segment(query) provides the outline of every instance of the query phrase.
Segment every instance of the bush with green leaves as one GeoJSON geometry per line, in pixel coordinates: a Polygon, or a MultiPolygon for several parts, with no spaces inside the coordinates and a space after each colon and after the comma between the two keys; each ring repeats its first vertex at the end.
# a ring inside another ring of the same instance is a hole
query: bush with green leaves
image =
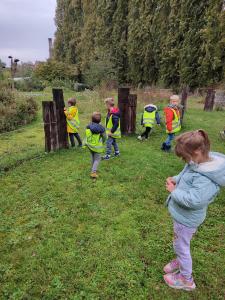
{"type": "Polygon", "coordinates": [[[69,80],[76,81],[78,78],[78,72],[77,68],[73,65],[69,64],[59,61],[54,60],[50,60],[46,62],[39,63],[34,70],[34,75],[37,79],[41,80],[46,81],[49,83],[54,83],[55,80],[66,81],[64,80],[69,80]]]}
{"type": "Polygon", "coordinates": [[[26,92],[37,91],[43,91],[46,86],[46,84],[42,81],[34,77],[30,77],[32,78],[29,78],[21,80],[15,82],[15,88],[20,91],[26,92]]]}
{"type": "Polygon", "coordinates": [[[38,105],[36,101],[31,97],[22,97],[18,94],[6,89],[1,89],[0,92],[0,133],[8,131],[14,130],[19,126],[28,124],[36,118],[38,110],[38,105]]]}

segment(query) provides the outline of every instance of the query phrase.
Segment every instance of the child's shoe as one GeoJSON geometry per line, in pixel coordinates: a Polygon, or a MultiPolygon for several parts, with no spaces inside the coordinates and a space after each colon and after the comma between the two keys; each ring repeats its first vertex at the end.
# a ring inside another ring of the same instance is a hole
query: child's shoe
{"type": "Polygon", "coordinates": [[[110,160],[111,156],[110,155],[106,155],[102,157],[102,160],[110,160]]]}
{"type": "Polygon", "coordinates": [[[182,289],[187,291],[191,291],[195,289],[196,287],[195,283],[194,283],[193,279],[189,280],[188,280],[183,276],[179,273],[170,273],[163,276],[166,283],[166,284],[172,288],[177,289],[182,289]]]}
{"type": "Polygon", "coordinates": [[[175,259],[173,260],[165,266],[163,270],[164,270],[165,273],[171,273],[179,269],[179,263],[177,259],[175,259]]]}
{"type": "Polygon", "coordinates": [[[93,179],[97,179],[98,177],[98,176],[96,172],[92,172],[94,173],[91,173],[90,177],[93,179]]]}
{"type": "Polygon", "coordinates": [[[166,143],[164,142],[161,147],[162,152],[163,151],[166,151],[166,143]]]}
{"type": "Polygon", "coordinates": [[[138,136],[137,139],[141,141],[143,140],[142,136],[138,136]]]}
{"type": "Polygon", "coordinates": [[[121,156],[120,155],[120,152],[115,152],[114,156],[117,157],[121,156]]]}

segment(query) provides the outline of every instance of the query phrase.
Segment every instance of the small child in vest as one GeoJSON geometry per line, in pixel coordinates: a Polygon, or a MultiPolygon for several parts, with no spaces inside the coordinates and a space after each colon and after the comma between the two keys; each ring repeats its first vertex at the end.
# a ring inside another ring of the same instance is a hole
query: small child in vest
{"type": "Polygon", "coordinates": [[[176,140],[175,152],[177,156],[182,158],[186,163],[186,165],[179,175],[167,178],[166,183],[166,187],[170,194],[167,200],[167,205],[169,212],[173,219],[174,237],[173,244],[176,258],[164,267],[164,281],[171,287],[177,289],[181,289],[189,291],[196,288],[192,275],[192,260],[190,250],[190,243],[193,236],[199,227],[205,220],[208,206],[212,203],[219,191],[221,186],[225,186],[225,155],[218,153],[210,152],[210,142],[207,133],[201,129],[196,131],[187,132],[179,136],[176,140]]]}
{"type": "Polygon", "coordinates": [[[101,160],[101,153],[104,152],[104,148],[103,144],[105,140],[105,128],[100,124],[101,120],[101,114],[98,112],[94,112],[92,116],[92,122],[87,126],[86,131],[86,145],[89,149],[91,154],[92,163],[91,178],[95,179],[99,176],[97,174],[98,166],[101,160]]]}
{"type": "Polygon", "coordinates": [[[72,98],[68,100],[68,109],[65,108],[64,111],[66,117],[67,125],[67,130],[70,140],[71,146],[74,147],[75,147],[75,141],[74,137],[76,137],[77,141],[78,141],[79,147],[82,147],[82,142],[79,133],[79,129],[80,125],[78,107],[77,109],[76,103],[76,99],[74,98],[72,98]]]}
{"type": "Polygon", "coordinates": [[[114,148],[114,157],[118,157],[120,154],[119,148],[117,143],[117,139],[121,138],[120,121],[120,112],[118,108],[114,106],[114,99],[112,98],[107,98],[105,101],[106,107],[108,111],[106,118],[106,126],[107,144],[106,155],[101,158],[108,161],[111,157],[112,145],[114,148]]]}
{"type": "Polygon", "coordinates": [[[175,138],[175,134],[179,132],[181,129],[181,124],[179,108],[180,99],[178,95],[174,95],[170,97],[170,104],[164,109],[166,125],[166,132],[168,135],[167,139],[166,140],[162,145],[161,150],[168,152],[171,150],[171,144],[174,138],[175,138]]]}
{"type": "Polygon", "coordinates": [[[137,138],[140,140],[148,139],[150,133],[155,124],[155,121],[159,126],[160,124],[160,117],[158,111],[157,106],[156,106],[152,104],[149,104],[144,107],[144,112],[142,116],[141,124],[144,128],[145,126],[145,131],[137,138]]]}

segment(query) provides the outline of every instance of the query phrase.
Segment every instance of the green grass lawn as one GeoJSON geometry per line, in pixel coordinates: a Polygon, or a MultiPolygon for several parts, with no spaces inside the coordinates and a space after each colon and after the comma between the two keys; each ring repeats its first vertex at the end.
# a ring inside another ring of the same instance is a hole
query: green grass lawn
{"type": "MultiPolygon", "coordinates": [[[[30,125],[13,132],[0,135],[1,174],[0,181],[0,249],[1,253],[0,270],[0,299],[180,299],[209,299],[222,300],[225,296],[225,193],[224,189],[214,203],[210,206],[207,219],[194,238],[192,245],[194,275],[197,286],[196,292],[190,293],[172,290],[164,284],[162,277],[162,268],[173,257],[172,244],[172,221],[164,205],[167,194],[165,187],[165,177],[176,174],[182,169],[183,163],[172,154],[162,153],[159,148],[166,135],[162,128],[156,128],[148,141],[141,143],[134,137],[123,138],[120,142],[121,154],[120,158],[100,163],[100,179],[93,183],[89,178],[90,168],[90,158],[87,150],[67,150],[44,155],[43,134],[43,127],[40,113],[37,120],[30,125]]],[[[224,125],[224,112],[205,113],[194,98],[190,102],[190,108],[185,118],[185,130],[202,128],[208,131],[214,151],[224,152],[225,144],[219,139],[218,132],[224,125]]],[[[91,111],[98,109],[105,111],[97,94],[93,93],[78,94],[81,121],[83,128],[87,124],[91,111]]],[[[47,93],[36,98],[41,101],[52,97],[47,93]]],[[[67,92],[66,98],[72,94],[67,92]]]]}

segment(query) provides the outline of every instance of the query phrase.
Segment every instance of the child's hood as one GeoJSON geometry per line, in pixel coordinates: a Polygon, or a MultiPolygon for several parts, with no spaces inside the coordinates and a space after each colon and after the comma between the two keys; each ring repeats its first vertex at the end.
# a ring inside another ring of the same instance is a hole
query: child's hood
{"type": "Polygon", "coordinates": [[[111,116],[112,113],[112,115],[120,117],[120,113],[119,108],[115,107],[112,107],[109,112],[111,116]]]}
{"type": "Polygon", "coordinates": [[[90,123],[87,127],[87,129],[90,129],[93,134],[103,134],[105,132],[105,128],[100,124],[92,122],[93,123],[90,123]]]}
{"type": "Polygon", "coordinates": [[[156,106],[152,104],[149,104],[144,107],[145,111],[150,113],[154,111],[157,111],[157,106],[156,106]]]}
{"type": "Polygon", "coordinates": [[[212,152],[210,154],[211,161],[199,164],[195,164],[191,165],[192,170],[199,173],[207,177],[217,184],[221,186],[225,186],[225,155],[220,153],[212,152]]]}

